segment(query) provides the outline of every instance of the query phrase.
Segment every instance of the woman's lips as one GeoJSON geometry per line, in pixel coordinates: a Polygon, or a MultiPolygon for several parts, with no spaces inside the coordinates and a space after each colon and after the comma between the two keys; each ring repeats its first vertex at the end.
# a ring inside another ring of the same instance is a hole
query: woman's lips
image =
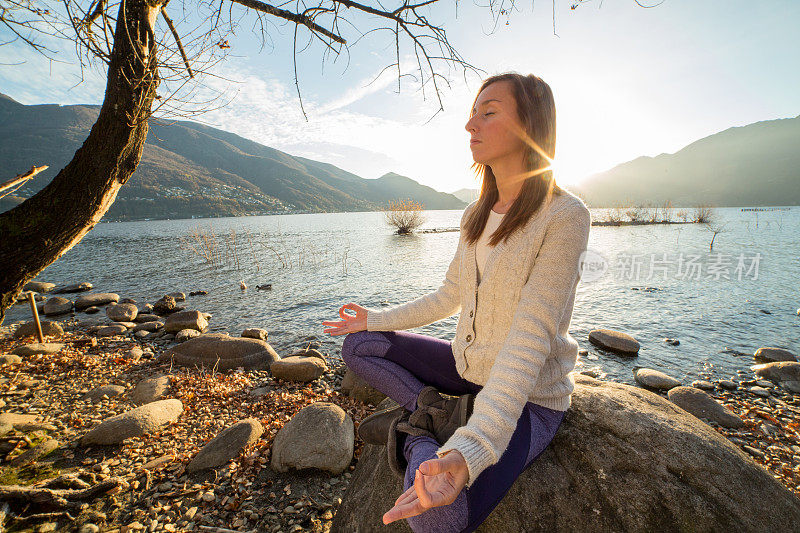
{"type": "Polygon", "coordinates": [[[471,146],[481,142],[481,141],[473,139],[470,142],[470,144],[471,146]]]}

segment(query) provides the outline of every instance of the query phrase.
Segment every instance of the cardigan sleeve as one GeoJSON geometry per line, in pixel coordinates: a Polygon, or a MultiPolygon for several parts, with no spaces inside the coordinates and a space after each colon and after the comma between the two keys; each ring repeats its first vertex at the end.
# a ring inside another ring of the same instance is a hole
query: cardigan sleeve
{"type": "Polygon", "coordinates": [[[523,409],[536,385],[541,368],[549,354],[568,301],[573,296],[580,278],[579,258],[587,247],[591,221],[590,210],[581,202],[563,208],[553,214],[533,264],[528,280],[521,290],[519,303],[514,315],[509,333],[494,362],[485,385],[475,398],[473,412],[466,425],[458,428],[447,442],[436,451],[439,457],[455,449],[462,454],[468,466],[470,486],[483,470],[497,462],[509,443],[523,409]]]}
{"type": "Polygon", "coordinates": [[[393,307],[379,310],[368,308],[367,319],[367,331],[382,331],[405,330],[426,325],[451,316],[461,311],[460,292],[460,266],[462,246],[464,240],[463,229],[467,213],[474,202],[466,207],[460,221],[459,240],[455,254],[446,272],[444,280],[437,290],[406,303],[393,307]]]}

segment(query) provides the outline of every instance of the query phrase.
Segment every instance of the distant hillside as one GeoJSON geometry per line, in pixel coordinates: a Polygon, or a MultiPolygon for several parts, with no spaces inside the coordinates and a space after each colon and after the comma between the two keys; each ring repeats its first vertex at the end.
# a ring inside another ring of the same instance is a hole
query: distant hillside
{"type": "Polygon", "coordinates": [[[581,185],[569,187],[592,207],[607,207],[619,204],[644,203],[662,204],[669,199],[674,206],[691,206],[700,203],[708,203],[718,206],[800,205],[800,116],[794,118],[763,121],[741,127],[734,127],[699,140],[672,154],[662,154],[656,157],[641,157],[589,177],[581,185]]]}
{"type": "MultiPolygon", "coordinates": [[[[423,204],[426,209],[462,209],[467,203],[452,195],[434,190],[411,179],[391,173],[377,179],[365,179],[329,164],[291,155],[221,130],[187,121],[152,121],[140,166],[122,190],[104,219],[111,220],[232,216],[294,212],[378,211],[391,200],[411,198],[423,204]]],[[[70,159],[84,141],[99,112],[99,106],[23,105],[0,93],[0,165],[8,176],[28,169],[34,164],[51,166],[13,195],[0,200],[0,212],[9,209],[45,186],[70,159]]]]}
{"type": "Polygon", "coordinates": [[[462,188],[458,190],[451,193],[454,196],[467,203],[471,203],[473,201],[478,198],[480,191],[479,189],[462,188]]]}

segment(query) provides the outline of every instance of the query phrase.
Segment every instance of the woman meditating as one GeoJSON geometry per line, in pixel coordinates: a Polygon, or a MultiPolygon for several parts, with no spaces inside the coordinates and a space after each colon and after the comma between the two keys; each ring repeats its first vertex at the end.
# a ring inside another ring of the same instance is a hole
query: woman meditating
{"type": "Polygon", "coordinates": [[[346,334],[341,356],[351,370],[400,405],[365,417],[357,432],[366,443],[387,445],[388,464],[404,481],[404,491],[382,517],[385,524],[404,518],[415,532],[468,532],[480,525],[520,475],[551,442],[570,404],[578,345],[569,332],[582,254],[587,246],[591,222],[589,211],[580,199],[556,185],[550,165],[554,156],[556,135],[554,99],[550,88],[540,77],[510,73],[491,77],[483,82],[466,124],[476,168],[482,177],[480,198],[467,206],[460,221],[460,239],[441,287],[408,303],[381,310],[368,309],[350,302],[339,309],[340,321],[323,321],[332,335],[346,334]],[[403,331],[435,322],[460,312],[453,341],[403,331]]]}

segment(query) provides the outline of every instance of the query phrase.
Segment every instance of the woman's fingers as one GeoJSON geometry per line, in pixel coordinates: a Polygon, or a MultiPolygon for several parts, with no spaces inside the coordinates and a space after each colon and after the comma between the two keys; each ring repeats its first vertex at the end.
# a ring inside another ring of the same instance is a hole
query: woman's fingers
{"type": "Polygon", "coordinates": [[[413,485],[404,492],[398,497],[394,503],[395,506],[406,503],[416,496],[413,485]]]}
{"type": "Polygon", "coordinates": [[[417,496],[422,506],[427,509],[433,507],[433,502],[431,496],[428,492],[425,482],[425,477],[417,468],[415,475],[414,483],[413,485],[417,496]]]}
{"type": "Polygon", "coordinates": [[[418,515],[426,510],[421,506],[419,501],[416,498],[408,503],[396,506],[386,512],[383,516],[383,523],[388,524],[396,520],[402,519],[418,515]]]}

